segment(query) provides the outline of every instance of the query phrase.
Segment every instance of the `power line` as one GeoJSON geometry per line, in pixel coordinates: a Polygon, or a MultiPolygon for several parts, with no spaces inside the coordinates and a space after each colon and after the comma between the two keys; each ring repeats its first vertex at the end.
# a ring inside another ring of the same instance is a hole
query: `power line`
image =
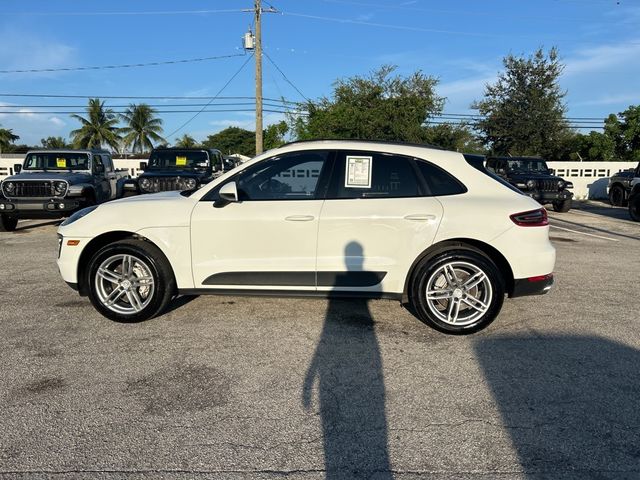
{"type": "Polygon", "coordinates": [[[262,52],[269,61],[279,72],[283,77],[286,82],[290,85],[308,102],[310,101],[288,78],[284,73],[278,66],[265,51],[265,52],[262,52]]]}
{"type": "Polygon", "coordinates": [[[95,70],[114,69],[131,68],[180,64],[200,62],[244,56],[243,52],[238,54],[235,54],[187,59],[174,60],[154,62],[129,64],[93,66],[55,68],[30,69],[0,70],[0,74],[31,73],[58,72],[81,71],[95,70]]]}
{"type": "Polygon", "coordinates": [[[236,77],[240,73],[253,57],[253,55],[249,55],[245,61],[240,67],[223,86],[216,94],[201,110],[196,112],[192,117],[185,122],[178,128],[166,136],[168,138],[174,135],[181,130],[192,121],[210,105],[226,88],[236,77]]]}
{"type": "Polygon", "coordinates": [[[215,10],[187,10],[165,11],[134,11],[128,12],[124,11],[112,12],[3,12],[3,15],[45,16],[127,16],[150,15],[189,15],[223,13],[241,13],[242,9],[219,9],[215,10]]]}
{"type": "MultiPolygon", "coordinates": [[[[55,94],[29,94],[7,93],[0,93],[0,97],[13,97],[36,98],[66,98],[89,99],[93,98],[106,99],[130,99],[139,100],[143,99],[148,100],[207,100],[214,99],[237,100],[254,100],[256,97],[248,96],[170,96],[166,95],[162,96],[125,96],[103,95],[77,95],[55,94]]],[[[298,104],[301,102],[295,102],[284,99],[264,98],[264,100],[291,104],[298,104]]]]}
{"type": "MultiPolygon", "coordinates": [[[[32,115],[42,115],[87,114],[85,110],[50,111],[4,111],[0,110],[0,114],[11,114],[31,116],[32,115]]],[[[256,110],[252,108],[241,109],[243,108],[235,108],[233,109],[202,109],[196,110],[192,109],[188,110],[156,110],[156,113],[160,113],[164,114],[169,113],[195,113],[220,112],[253,112],[256,110]]],[[[282,114],[290,113],[290,110],[282,110],[281,106],[280,109],[264,109],[264,111],[276,113],[284,113],[282,114]]],[[[113,111],[114,114],[126,113],[126,110],[120,110],[118,111],[113,111]]],[[[300,112],[297,114],[305,114],[305,112],[300,112]]]]}

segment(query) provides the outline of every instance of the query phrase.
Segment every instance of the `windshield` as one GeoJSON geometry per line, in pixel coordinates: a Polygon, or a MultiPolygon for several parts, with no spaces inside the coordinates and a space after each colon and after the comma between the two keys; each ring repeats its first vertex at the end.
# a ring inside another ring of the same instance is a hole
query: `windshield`
{"type": "Polygon", "coordinates": [[[88,154],[84,153],[64,152],[51,152],[49,153],[36,153],[28,154],[24,162],[23,170],[29,170],[89,170],[89,165],[88,154]]]}
{"type": "Polygon", "coordinates": [[[520,172],[524,173],[527,172],[543,173],[545,174],[550,173],[545,161],[540,159],[509,159],[508,162],[508,167],[510,171],[515,173],[520,172]]]}
{"type": "Polygon", "coordinates": [[[172,150],[170,151],[156,151],[152,152],[149,161],[149,168],[177,168],[181,169],[190,168],[205,168],[209,165],[207,152],[203,151],[188,151],[172,150]]]}

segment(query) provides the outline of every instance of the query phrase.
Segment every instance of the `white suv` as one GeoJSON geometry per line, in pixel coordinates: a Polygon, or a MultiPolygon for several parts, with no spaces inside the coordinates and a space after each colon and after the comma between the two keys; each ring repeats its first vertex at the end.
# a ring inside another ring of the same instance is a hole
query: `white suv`
{"type": "Polygon", "coordinates": [[[90,299],[100,314],[117,321],[140,321],[160,314],[173,296],[180,294],[250,294],[255,295],[390,298],[405,302],[419,319],[445,333],[469,333],[484,328],[499,314],[505,294],[511,297],[545,293],[552,287],[555,250],[549,241],[547,213],[539,204],[486,171],[476,157],[413,145],[358,141],[315,141],[290,144],[263,154],[224,175],[199,190],[190,192],[170,192],[127,198],[77,212],[59,227],[59,268],[64,281],[90,299]]]}

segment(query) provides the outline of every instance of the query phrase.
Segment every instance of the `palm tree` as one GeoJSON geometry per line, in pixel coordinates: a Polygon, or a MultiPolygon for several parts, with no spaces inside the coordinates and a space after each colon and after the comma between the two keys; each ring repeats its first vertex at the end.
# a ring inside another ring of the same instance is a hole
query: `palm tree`
{"type": "Polygon", "coordinates": [[[11,144],[20,138],[19,136],[15,135],[11,129],[0,128],[0,154],[3,150],[7,150],[11,144]]]}
{"type": "Polygon", "coordinates": [[[146,104],[131,104],[125,112],[119,116],[128,125],[120,130],[124,134],[123,143],[126,146],[132,145],[132,153],[142,153],[153,148],[153,142],[161,142],[165,141],[161,135],[163,131],[162,124],[162,120],[156,116],[156,110],[146,104]]]}
{"type": "Polygon", "coordinates": [[[118,120],[113,110],[104,107],[104,101],[102,102],[97,98],[93,98],[89,100],[87,108],[87,118],[75,114],[70,115],[81,122],[81,128],[71,131],[72,140],[75,147],[84,149],[95,148],[100,148],[105,144],[117,151],[119,146],[120,140],[119,129],[117,126],[118,120]]]}
{"type": "Polygon", "coordinates": [[[194,148],[198,146],[198,142],[191,136],[185,133],[182,137],[177,140],[175,146],[181,148],[194,148]]]}

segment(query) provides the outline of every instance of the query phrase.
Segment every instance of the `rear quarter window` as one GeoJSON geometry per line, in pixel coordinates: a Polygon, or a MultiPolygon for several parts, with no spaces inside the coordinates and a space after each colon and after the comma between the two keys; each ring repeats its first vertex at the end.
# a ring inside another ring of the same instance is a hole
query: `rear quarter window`
{"type": "Polygon", "coordinates": [[[426,161],[422,160],[416,159],[416,164],[425,182],[427,189],[427,196],[444,196],[461,194],[467,191],[466,187],[458,180],[449,173],[434,165],[426,161]]]}

